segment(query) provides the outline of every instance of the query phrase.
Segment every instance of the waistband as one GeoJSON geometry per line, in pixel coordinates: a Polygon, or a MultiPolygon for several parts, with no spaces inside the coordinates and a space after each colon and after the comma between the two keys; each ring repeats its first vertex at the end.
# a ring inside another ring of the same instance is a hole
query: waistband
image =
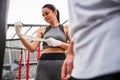
{"type": "Polygon", "coordinates": [[[42,53],[41,58],[40,56],[40,60],[64,60],[66,57],[65,53],[42,53]]]}

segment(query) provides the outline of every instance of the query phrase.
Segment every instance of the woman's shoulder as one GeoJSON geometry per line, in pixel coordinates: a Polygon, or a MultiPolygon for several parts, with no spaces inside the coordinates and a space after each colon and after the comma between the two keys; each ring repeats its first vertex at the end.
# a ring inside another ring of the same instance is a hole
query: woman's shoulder
{"type": "Polygon", "coordinates": [[[69,27],[67,24],[62,26],[65,28],[63,29],[68,29],[69,27]]]}
{"type": "Polygon", "coordinates": [[[44,32],[46,28],[46,26],[41,26],[43,27],[39,27],[37,30],[38,33],[44,33],[44,32]]]}
{"type": "Polygon", "coordinates": [[[46,29],[46,26],[42,26],[44,27],[39,27],[36,32],[37,35],[43,36],[44,33],[46,29]]]}
{"type": "Polygon", "coordinates": [[[39,27],[38,30],[38,31],[43,30],[47,29],[46,28],[46,26],[41,26],[43,27],[39,27]]]}

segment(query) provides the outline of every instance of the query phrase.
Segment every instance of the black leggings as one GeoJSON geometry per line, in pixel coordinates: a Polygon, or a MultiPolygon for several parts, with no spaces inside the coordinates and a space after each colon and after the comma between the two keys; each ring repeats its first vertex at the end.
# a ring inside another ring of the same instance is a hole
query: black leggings
{"type": "Polygon", "coordinates": [[[77,79],[72,77],[68,80],[120,80],[120,71],[119,73],[115,73],[111,74],[98,77],[90,79],[77,79]]]}

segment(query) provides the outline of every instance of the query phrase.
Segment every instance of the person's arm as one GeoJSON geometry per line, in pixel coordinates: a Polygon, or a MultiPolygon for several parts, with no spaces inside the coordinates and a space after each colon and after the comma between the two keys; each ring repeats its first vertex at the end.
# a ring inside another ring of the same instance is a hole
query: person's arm
{"type": "Polygon", "coordinates": [[[63,80],[67,80],[71,77],[71,73],[73,68],[73,63],[74,57],[73,50],[74,42],[72,40],[70,43],[70,47],[69,45],[67,52],[66,50],[66,58],[63,64],[61,74],[61,79],[63,80]]]}
{"type": "MultiPolygon", "coordinates": [[[[35,41],[31,42],[27,40],[24,36],[20,35],[22,36],[19,36],[19,38],[25,47],[32,52],[34,52],[37,48],[40,43],[40,41],[35,41]]],[[[36,36],[38,37],[37,33],[36,36]]]]}
{"type": "MultiPolygon", "coordinates": [[[[21,22],[17,22],[16,21],[15,26],[16,33],[23,44],[26,48],[32,52],[35,51],[40,43],[41,42],[37,41],[29,42],[21,33],[21,32],[23,25],[21,22]]],[[[41,29],[39,29],[36,34],[36,37],[41,37],[42,36],[41,33],[41,29]]]]}
{"type": "Polygon", "coordinates": [[[69,32],[69,27],[70,26],[66,25],[64,27],[65,34],[68,41],[68,43],[66,43],[62,42],[60,46],[62,48],[66,50],[68,48],[70,40],[71,40],[69,32]]]}
{"type": "Polygon", "coordinates": [[[70,43],[67,43],[61,42],[60,47],[66,50],[68,48],[69,44],[70,43]]]}

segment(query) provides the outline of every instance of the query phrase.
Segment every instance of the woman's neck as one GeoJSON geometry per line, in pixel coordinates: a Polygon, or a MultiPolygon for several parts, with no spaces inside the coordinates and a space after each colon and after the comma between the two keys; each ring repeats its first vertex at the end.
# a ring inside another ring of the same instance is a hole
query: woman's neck
{"type": "Polygon", "coordinates": [[[57,27],[60,23],[57,21],[50,23],[51,27],[57,27]]]}

